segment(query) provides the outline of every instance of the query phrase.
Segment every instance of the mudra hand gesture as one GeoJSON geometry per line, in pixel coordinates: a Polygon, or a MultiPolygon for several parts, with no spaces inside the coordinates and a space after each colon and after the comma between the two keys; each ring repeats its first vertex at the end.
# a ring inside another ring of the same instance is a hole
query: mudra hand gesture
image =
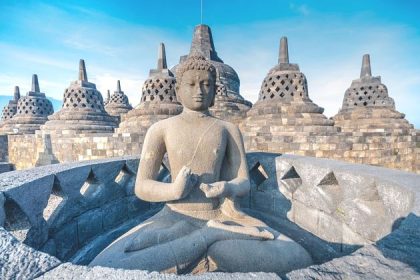
{"type": "Polygon", "coordinates": [[[198,176],[192,173],[191,174],[191,169],[189,167],[183,166],[181,170],[179,172],[172,185],[172,188],[174,200],[178,200],[186,197],[191,191],[197,183],[198,181],[198,176]]]}

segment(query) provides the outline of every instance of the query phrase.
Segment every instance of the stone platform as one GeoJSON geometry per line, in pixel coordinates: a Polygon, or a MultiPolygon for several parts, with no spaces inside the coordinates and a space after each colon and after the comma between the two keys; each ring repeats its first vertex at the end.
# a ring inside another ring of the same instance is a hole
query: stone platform
{"type": "MultiPolygon", "coordinates": [[[[337,161],[298,156],[261,153],[249,153],[247,158],[251,182],[251,192],[241,200],[241,207],[250,214],[261,219],[274,228],[297,241],[311,253],[316,265],[280,276],[284,279],[414,279],[420,274],[420,231],[420,176],[410,173],[337,161]]],[[[198,277],[192,279],[280,279],[278,275],[260,273],[238,274],[212,273],[199,276],[176,276],[138,271],[129,271],[96,267],[90,268],[83,266],[103,248],[123,232],[159,210],[162,205],[143,202],[132,195],[138,163],[138,158],[126,157],[105,160],[53,165],[22,171],[15,171],[0,175],[0,226],[4,227],[0,232],[0,279],[33,279],[37,277],[44,279],[65,279],[84,278],[107,279],[180,279],[198,277]]],[[[162,180],[169,180],[168,171],[163,164],[160,172],[162,180]]]]}

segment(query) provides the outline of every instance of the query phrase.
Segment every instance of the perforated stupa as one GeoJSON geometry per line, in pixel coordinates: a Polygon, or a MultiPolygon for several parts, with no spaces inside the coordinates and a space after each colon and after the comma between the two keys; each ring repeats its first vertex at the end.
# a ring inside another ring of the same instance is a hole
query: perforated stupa
{"type": "Polygon", "coordinates": [[[31,91],[28,92],[27,95],[20,98],[17,103],[17,112],[13,117],[4,122],[1,128],[1,133],[12,134],[33,134],[43,124],[47,121],[48,116],[54,112],[52,104],[40,90],[37,74],[32,75],[32,86],[31,91]]]}
{"type": "MultiPolygon", "coordinates": [[[[128,98],[121,89],[120,79],[117,82],[117,88],[113,95],[109,96],[108,95],[106,106],[105,104],[105,109],[109,115],[116,117],[120,119],[121,115],[125,114],[132,109],[132,107],[129,102],[128,98]]],[[[109,95],[109,90],[108,93],[109,95]]]]}
{"type": "Polygon", "coordinates": [[[20,91],[18,86],[15,86],[15,89],[13,99],[9,101],[9,103],[3,108],[2,112],[1,121],[3,122],[7,120],[12,118],[17,112],[17,104],[20,97],[20,91]]]}
{"type": "Polygon", "coordinates": [[[53,115],[49,117],[49,121],[42,127],[42,131],[53,131],[65,134],[90,133],[112,132],[116,126],[116,119],[108,114],[104,108],[102,95],[96,88],[95,84],[88,81],[86,69],[84,60],[80,60],[79,67],[79,79],[71,83],[69,87],[65,89],[62,109],[53,115]]]}
{"type": "Polygon", "coordinates": [[[350,88],[346,90],[342,106],[338,114],[334,116],[335,125],[339,127],[346,132],[392,132],[407,133],[414,127],[405,119],[405,115],[399,112],[395,108],[395,102],[388,94],[388,89],[381,81],[381,76],[376,77],[372,76],[369,53],[363,56],[360,78],[352,81],[350,88]]]}
{"type": "Polygon", "coordinates": [[[333,126],[333,121],[327,118],[322,114],[324,109],[313,103],[308,94],[308,89],[306,77],[299,69],[299,65],[290,63],[289,61],[287,37],[283,37],[280,41],[280,47],[278,64],[269,71],[262,84],[258,100],[251,109],[247,113],[247,118],[242,122],[241,127],[244,137],[246,147],[251,150],[273,151],[278,152],[301,151],[307,148],[305,144],[311,141],[310,137],[324,135],[332,135],[337,133],[337,129],[333,126]]]}
{"type": "Polygon", "coordinates": [[[157,69],[150,70],[148,79],[144,82],[140,104],[134,109],[124,115],[117,131],[144,134],[152,124],[158,121],[178,114],[182,111],[182,107],[176,97],[175,88],[176,80],[172,72],[167,67],[165,47],[163,43],[160,43],[158,51],[158,56],[157,69]]]}

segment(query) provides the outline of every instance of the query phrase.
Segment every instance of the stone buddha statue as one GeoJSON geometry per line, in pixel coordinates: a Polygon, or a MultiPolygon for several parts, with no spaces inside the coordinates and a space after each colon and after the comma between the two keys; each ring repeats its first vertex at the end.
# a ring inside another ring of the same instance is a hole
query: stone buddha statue
{"type": "Polygon", "coordinates": [[[135,188],[136,195],[141,199],[152,202],[166,202],[164,208],[154,216],[129,231],[116,240],[100,253],[90,264],[117,268],[136,269],[182,274],[212,271],[237,272],[253,272],[257,271],[274,272],[280,274],[309,265],[313,262],[307,251],[297,243],[267,226],[263,222],[240,211],[236,202],[237,198],[247,193],[250,188],[249,178],[243,142],[239,129],[233,124],[210,116],[208,109],[214,101],[215,92],[216,72],[215,67],[202,56],[191,56],[177,68],[177,97],[183,106],[183,112],[179,115],[157,122],[149,128],[145,137],[135,188]],[[157,182],[157,175],[166,152],[171,170],[172,183],[157,182]]]}

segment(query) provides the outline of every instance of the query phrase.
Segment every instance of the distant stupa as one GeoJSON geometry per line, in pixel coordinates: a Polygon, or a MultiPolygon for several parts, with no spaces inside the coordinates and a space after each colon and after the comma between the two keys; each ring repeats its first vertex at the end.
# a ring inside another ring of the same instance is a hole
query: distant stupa
{"type": "Polygon", "coordinates": [[[66,89],[64,93],[62,109],[53,115],[49,117],[49,121],[41,129],[46,132],[54,132],[58,134],[64,133],[66,134],[95,133],[112,132],[116,126],[116,120],[113,116],[108,115],[104,108],[103,99],[101,93],[96,89],[96,85],[88,81],[87,73],[85,65],[85,61],[81,59],[79,63],[79,67],[78,80],[71,82],[70,86],[66,89]]]}

